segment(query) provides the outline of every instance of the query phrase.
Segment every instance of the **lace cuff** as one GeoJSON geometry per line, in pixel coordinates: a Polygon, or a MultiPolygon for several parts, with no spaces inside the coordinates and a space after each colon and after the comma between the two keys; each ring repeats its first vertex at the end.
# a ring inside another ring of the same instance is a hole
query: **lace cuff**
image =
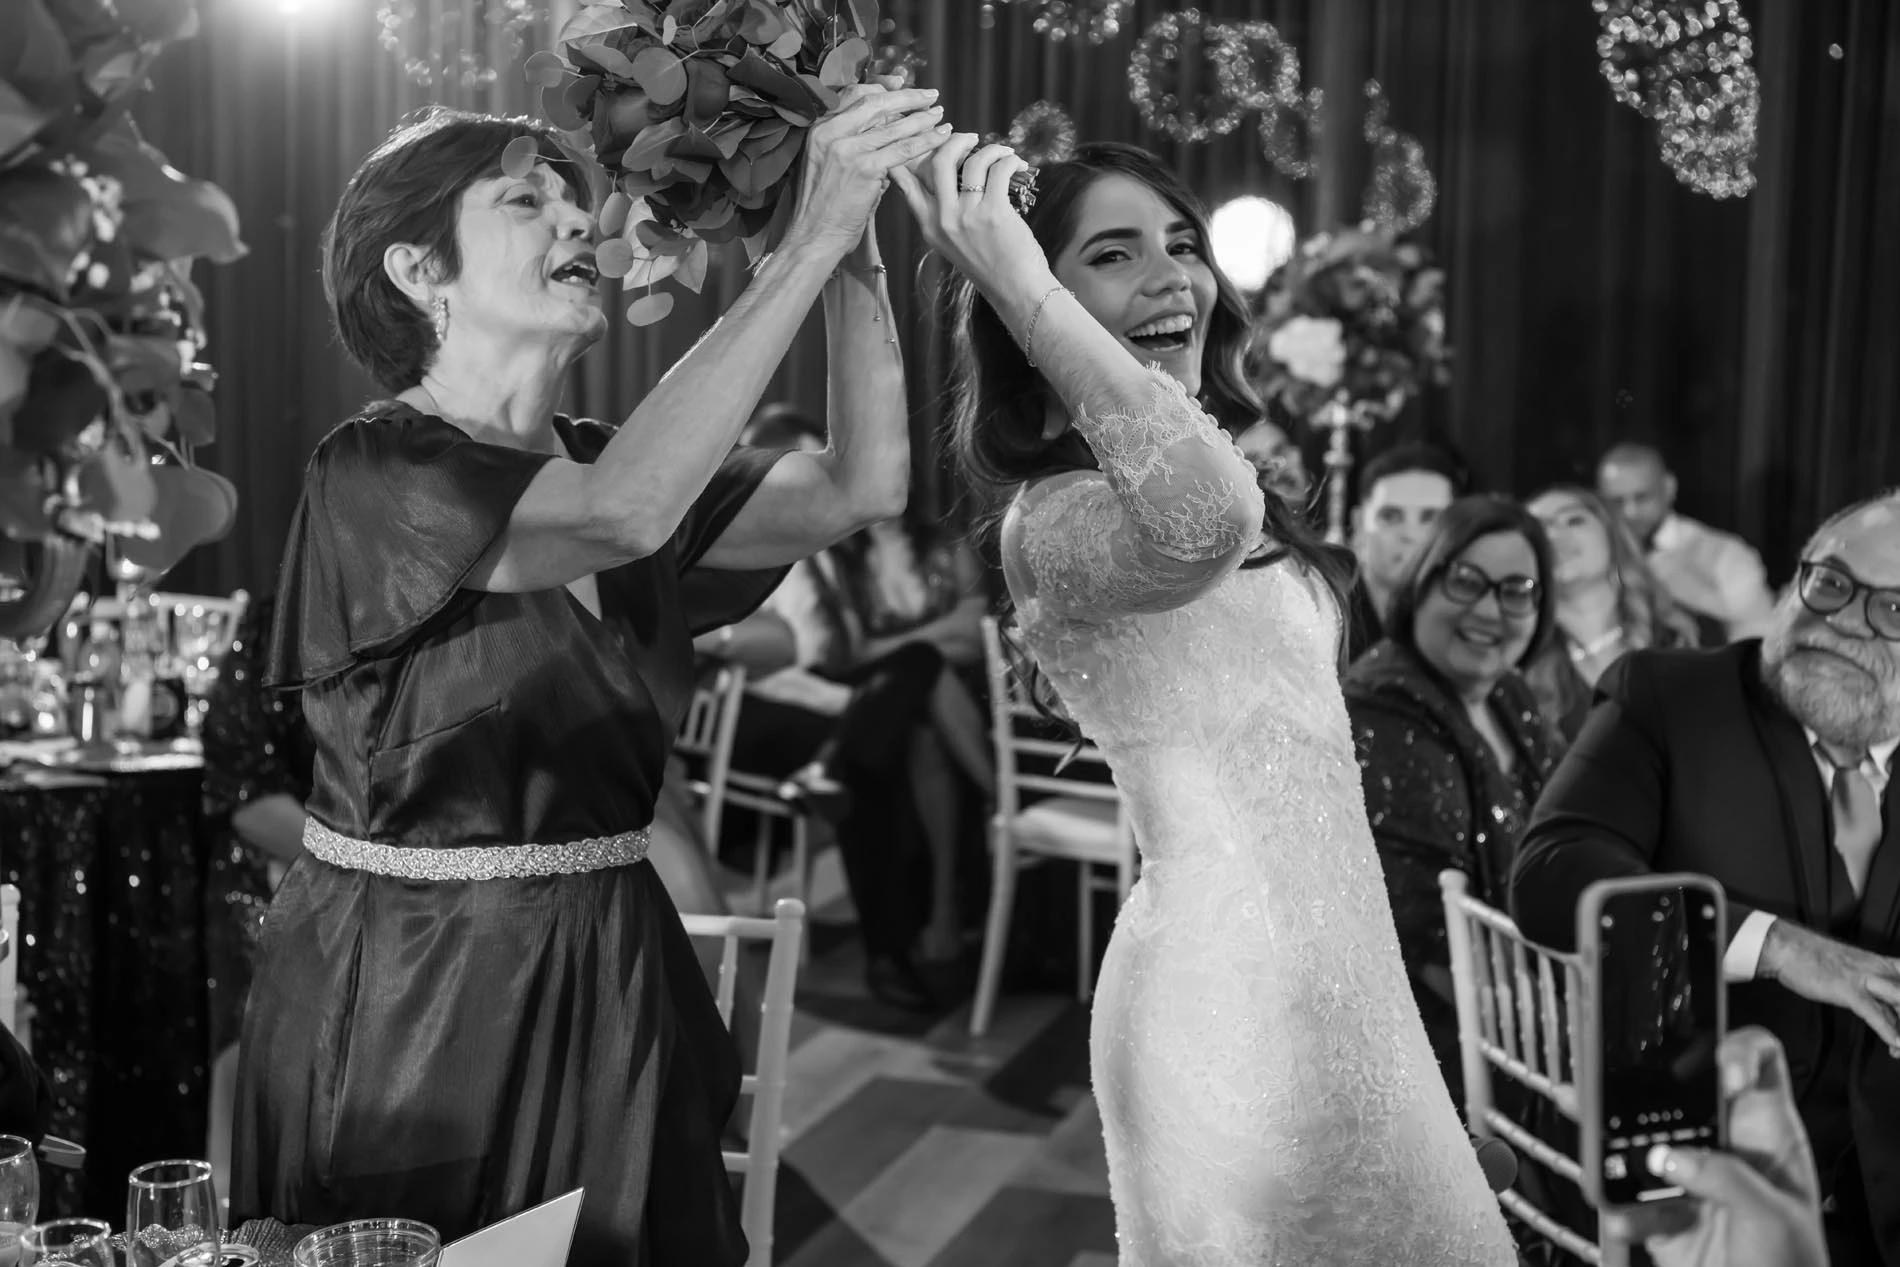
{"type": "Polygon", "coordinates": [[[1181,562],[1205,562],[1253,544],[1264,516],[1264,500],[1252,467],[1229,438],[1175,379],[1157,369],[1150,372],[1153,389],[1145,405],[1136,412],[1077,416],[1074,424],[1095,454],[1104,475],[1150,549],[1181,562]]]}

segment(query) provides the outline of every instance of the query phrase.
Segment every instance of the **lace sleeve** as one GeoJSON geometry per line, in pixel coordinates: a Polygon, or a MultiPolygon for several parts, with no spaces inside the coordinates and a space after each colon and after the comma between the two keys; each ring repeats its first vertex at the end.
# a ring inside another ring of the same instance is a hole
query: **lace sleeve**
{"type": "Polygon", "coordinates": [[[1096,455],[1102,472],[1053,480],[1024,496],[1011,546],[1025,565],[1037,600],[1061,607],[1071,617],[1097,618],[1174,609],[1205,593],[1237,567],[1258,539],[1265,502],[1249,462],[1176,380],[1155,370],[1153,394],[1139,413],[1078,417],[1075,425],[1096,455]]]}

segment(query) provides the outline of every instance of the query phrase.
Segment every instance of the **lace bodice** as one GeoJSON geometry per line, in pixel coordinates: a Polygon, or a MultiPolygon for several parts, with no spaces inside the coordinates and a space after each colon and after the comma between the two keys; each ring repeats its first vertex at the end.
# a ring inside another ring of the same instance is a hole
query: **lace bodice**
{"type": "Polygon", "coordinates": [[[1149,401],[1128,415],[1076,421],[1103,469],[1054,477],[1024,491],[1005,524],[1004,557],[1024,640],[1080,727],[1107,755],[1135,827],[1144,871],[1117,923],[1095,998],[1091,1057],[1108,1149],[1123,1267],[1511,1264],[1514,1252],[1431,1057],[1403,969],[1370,829],[1336,666],[1340,617],[1329,590],[1289,561],[1242,567],[1260,541],[1263,506],[1250,464],[1174,382],[1158,375],[1149,401]]]}

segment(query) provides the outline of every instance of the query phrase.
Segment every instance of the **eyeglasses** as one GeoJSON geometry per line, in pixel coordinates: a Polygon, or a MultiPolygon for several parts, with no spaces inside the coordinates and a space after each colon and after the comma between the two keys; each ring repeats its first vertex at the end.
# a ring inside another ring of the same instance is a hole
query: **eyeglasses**
{"type": "Polygon", "coordinates": [[[1519,574],[1494,579],[1475,566],[1464,562],[1454,562],[1443,573],[1439,584],[1447,598],[1462,606],[1474,606],[1490,593],[1496,593],[1500,610],[1508,615],[1521,617],[1536,614],[1542,586],[1536,579],[1519,574]]]}
{"type": "Polygon", "coordinates": [[[1845,610],[1864,595],[1864,617],[1873,634],[1887,641],[1900,641],[1900,589],[1877,588],[1864,584],[1844,569],[1825,562],[1806,561],[1799,565],[1798,594],[1804,605],[1817,615],[1828,617],[1845,610]]]}

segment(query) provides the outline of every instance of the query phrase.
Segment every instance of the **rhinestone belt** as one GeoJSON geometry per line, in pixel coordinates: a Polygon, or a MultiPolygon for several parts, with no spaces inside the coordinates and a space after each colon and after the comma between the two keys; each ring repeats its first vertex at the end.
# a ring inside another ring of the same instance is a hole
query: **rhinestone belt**
{"type": "Polygon", "coordinates": [[[635,864],[645,859],[651,839],[647,829],[605,837],[591,838],[554,845],[521,845],[488,847],[416,848],[377,844],[343,836],[311,818],[306,818],[302,844],[311,855],[331,865],[396,878],[439,881],[504,879],[576,874],[635,864]]]}

